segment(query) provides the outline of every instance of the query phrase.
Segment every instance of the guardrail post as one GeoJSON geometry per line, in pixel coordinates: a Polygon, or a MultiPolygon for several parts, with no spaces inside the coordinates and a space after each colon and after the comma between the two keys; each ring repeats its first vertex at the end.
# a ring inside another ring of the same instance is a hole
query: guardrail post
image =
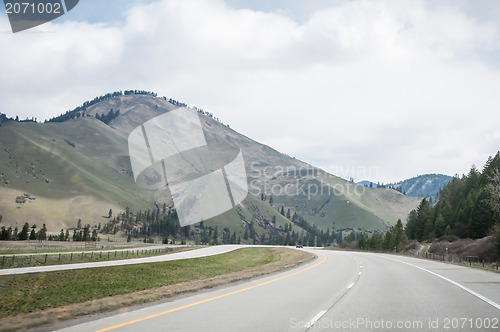
{"type": "Polygon", "coordinates": [[[45,256],[45,259],[44,264],[46,264],[48,255],[47,253],[45,256]]]}
{"type": "Polygon", "coordinates": [[[60,262],[61,258],[61,253],[59,253],[58,262],[60,262]]]}
{"type": "Polygon", "coordinates": [[[72,261],[73,253],[71,253],[70,260],[71,261],[72,261]]]}

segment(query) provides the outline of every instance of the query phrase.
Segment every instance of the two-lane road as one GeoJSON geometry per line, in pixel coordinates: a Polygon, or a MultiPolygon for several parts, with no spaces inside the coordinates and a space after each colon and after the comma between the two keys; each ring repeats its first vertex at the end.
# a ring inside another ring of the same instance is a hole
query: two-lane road
{"type": "Polygon", "coordinates": [[[230,285],[181,297],[171,301],[69,327],[67,331],[224,331],[252,331],[381,330],[434,330],[480,330],[490,326],[490,331],[500,331],[500,274],[477,270],[446,264],[390,255],[319,250],[310,250],[319,256],[315,261],[291,270],[237,284],[230,285]]]}

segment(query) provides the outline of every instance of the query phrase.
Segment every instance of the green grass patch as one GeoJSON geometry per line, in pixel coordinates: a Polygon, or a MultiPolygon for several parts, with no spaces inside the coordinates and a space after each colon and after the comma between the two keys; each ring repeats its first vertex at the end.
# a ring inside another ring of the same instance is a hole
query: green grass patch
{"type": "Polygon", "coordinates": [[[132,248],[128,250],[112,251],[105,252],[92,250],[72,251],[67,253],[61,252],[61,254],[50,253],[46,253],[46,255],[38,255],[20,256],[0,254],[0,269],[40,266],[69,264],[107,261],[149,257],[163,255],[175,252],[190,250],[192,249],[181,247],[179,248],[147,249],[136,249],[132,248]]]}
{"type": "Polygon", "coordinates": [[[0,318],[77,303],[164,286],[185,282],[204,279],[274,262],[280,260],[280,254],[272,248],[249,248],[235,251],[230,253],[207,257],[166,262],[112,267],[81,269],[76,270],[0,276],[0,309],[0,318]]]}

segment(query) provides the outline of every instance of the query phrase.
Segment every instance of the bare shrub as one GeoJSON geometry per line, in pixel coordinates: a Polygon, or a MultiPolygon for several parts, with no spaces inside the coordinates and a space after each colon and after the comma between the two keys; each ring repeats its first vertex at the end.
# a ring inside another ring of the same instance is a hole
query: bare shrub
{"type": "Polygon", "coordinates": [[[477,256],[480,261],[484,261],[491,262],[496,261],[498,257],[495,250],[495,239],[492,235],[484,238],[479,239],[470,244],[466,248],[466,256],[477,256]]]}
{"type": "Polygon", "coordinates": [[[343,241],[340,245],[341,248],[354,250],[358,248],[358,241],[343,241]]]}
{"type": "Polygon", "coordinates": [[[495,249],[495,239],[492,235],[484,238],[475,240],[469,239],[459,239],[453,236],[454,237],[447,240],[454,240],[451,242],[441,238],[438,242],[433,242],[428,251],[430,253],[441,255],[446,255],[446,248],[448,248],[448,255],[465,256],[471,256],[478,257],[479,261],[494,262],[498,259],[495,249]]]}
{"type": "Polygon", "coordinates": [[[406,248],[405,247],[406,252],[408,250],[419,250],[421,246],[421,244],[416,240],[411,240],[408,244],[406,248]]]}
{"type": "Polygon", "coordinates": [[[449,242],[454,242],[460,239],[457,236],[453,235],[445,235],[441,237],[440,237],[438,241],[440,242],[444,241],[449,242]]]}

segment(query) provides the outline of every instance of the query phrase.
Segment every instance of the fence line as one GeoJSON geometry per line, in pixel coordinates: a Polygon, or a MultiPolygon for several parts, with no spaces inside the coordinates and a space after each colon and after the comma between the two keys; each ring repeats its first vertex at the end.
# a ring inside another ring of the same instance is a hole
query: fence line
{"type": "Polygon", "coordinates": [[[81,254],[74,252],[40,253],[36,254],[24,254],[21,256],[14,254],[0,255],[1,267],[13,267],[16,262],[27,264],[22,266],[30,266],[40,264],[44,265],[51,261],[54,263],[61,264],[61,261],[67,258],[68,263],[76,262],[80,263],[87,259],[90,261],[95,261],[103,259],[103,252],[107,253],[107,257],[104,257],[104,259],[115,260],[131,258],[141,255],[159,255],[173,252],[179,249],[196,247],[191,245],[175,248],[170,247],[147,249],[148,248],[134,249],[99,250],[87,251],[82,251],[81,254]],[[109,256],[114,252],[114,258],[109,256]],[[37,261],[38,256],[43,259],[37,261]]]}
{"type": "Polygon", "coordinates": [[[445,254],[429,253],[427,250],[422,256],[419,251],[413,251],[409,256],[414,256],[431,260],[454,263],[469,263],[470,267],[474,263],[480,263],[484,267],[490,263],[490,266],[494,265],[497,271],[499,268],[499,261],[493,262],[487,262],[484,260],[480,260],[478,256],[465,256],[454,254],[445,254]]]}

